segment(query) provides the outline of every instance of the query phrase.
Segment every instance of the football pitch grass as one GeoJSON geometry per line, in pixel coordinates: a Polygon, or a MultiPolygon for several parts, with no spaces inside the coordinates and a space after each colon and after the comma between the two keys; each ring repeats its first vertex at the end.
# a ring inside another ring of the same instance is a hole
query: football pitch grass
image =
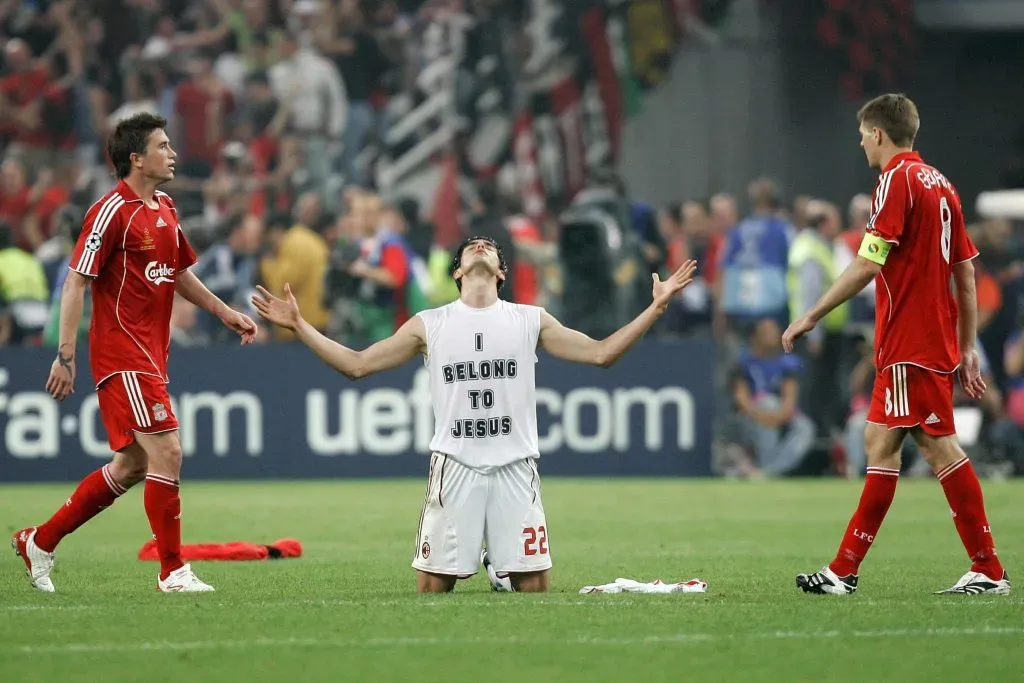
{"type": "MultiPolygon", "coordinates": [[[[1012,681],[1024,676],[1024,590],[1007,597],[936,596],[931,591],[951,586],[968,567],[940,487],[933,481],[902,481],[886,524],[862,572],[860,592],[849,599],[803,595],[793,585],[796,572],[819,569],[830,557],[859,495],[860,482],[818,481],[748,482],[548,479],[544,491],[555,564],[552,591],[545,595],[493,594],[483,574],[459,583],[454,595],[417,596],[410,564],[424,481],[186,483],[183,489],[184,542],[270,541],[295,536],[305,547],[301,560],[195,564],[198,575],[218,588],[212,595],[165,595],[155,592],[156,564],[135,559],[149,535],[139,486],[60,546],[54,580],[59,593],[47,596],[30,590],[20,561],[8,551],[0,565],[0,681],[13,682],[80,682],[427,681],[459,682],[734,681],[1012,681]],[[698,577],[710,583],[708,594],[646,595],[578,595],[582,586],[619,578],[681,580],[698,577]]],[[[1024,577],[1024,520],[1020,513],[1024,482],[986,482],[988,509],[1002,557],[1013,578],[1024,577]]],[[[0,521],[7,532],[45,519],[71,490],[65,485],[0,486],[0,521]]]]}

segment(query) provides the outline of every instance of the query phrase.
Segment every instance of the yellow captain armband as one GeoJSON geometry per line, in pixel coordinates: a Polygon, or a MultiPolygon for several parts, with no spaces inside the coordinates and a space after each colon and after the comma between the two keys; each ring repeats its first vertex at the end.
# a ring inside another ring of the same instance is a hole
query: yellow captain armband
{"type": "Polygon", "coordinates": [[[860,256],[879,265],[884,265],[892,246],[891,243],[872,233],[866,233],[863,239],[858,254],[860,256]]]}

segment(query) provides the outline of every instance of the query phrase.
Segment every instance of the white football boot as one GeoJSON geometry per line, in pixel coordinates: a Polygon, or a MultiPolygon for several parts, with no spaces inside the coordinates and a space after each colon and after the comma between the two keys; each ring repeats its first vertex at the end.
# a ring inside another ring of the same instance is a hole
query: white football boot
{"type": "Polygon", "coordinates": [[[55,592],[55,588],[50,577],[55,561],[55,554],[41,549],[35,544],[36,526],[17,531],[12,538],[11,545],[17,555],[22,558],[27,568],[26,572],[33,587],[42,592],[51,593],[55,592]]]}
{"type": "Polygon", "coordinates": [[[934,593],[940,594],[983,595],[1010,595],[1012,588],[1008,575],[1005,570],[999,580],[992,579],[983,573],[968,571],[953,587],[934,593]]]}
{"type": "Polygon", "coordinates": [[[181,568],[170,573],[166,579],[162,580],[158,579],[158,589],[162,592],[166,593],[213,592],[215,589],[195,576],[189,564],[185,564],[181,568]]]}

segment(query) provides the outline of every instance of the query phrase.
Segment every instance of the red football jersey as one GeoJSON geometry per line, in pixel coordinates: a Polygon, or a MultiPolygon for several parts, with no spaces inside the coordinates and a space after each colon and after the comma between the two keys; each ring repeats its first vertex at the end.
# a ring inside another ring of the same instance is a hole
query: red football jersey
{"type": "Polygon", "coordinates": [[[92,285],[93,308],[90,332],[90,356],[92,372],[97,386],[113,374],[129,371],[157,376],[166,382],[170,335],[170,317],[175,291],[176,274],[194,264],[196,256],[180,227],[173,202],[166,193],[156,192],[157,209],[151,208],[122,180],[117,186],[89,209],[69,266],[73,270],[94,279],[92,285]]]}
{"type": "Polygon", "coordinates": [[[953,372],[959,366],[958,311],[952,289],[952,265],[975,258],[979,252],[967,234],[959,197],[954,187],[938,170],[923,162],[916,152],[896,154],[881,175],[874,193],[873,211],[867,230],[893,245],[876,281],[875,351],[877,369],[883,370],[896,363],[905,363],[944,373],[953,372]]]}

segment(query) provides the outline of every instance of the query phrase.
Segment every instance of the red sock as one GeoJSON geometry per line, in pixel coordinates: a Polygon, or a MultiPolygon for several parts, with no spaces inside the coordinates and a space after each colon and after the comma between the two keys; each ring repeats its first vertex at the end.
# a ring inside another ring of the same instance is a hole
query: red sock
{"type": "Polygon", "coordinates": [[[63,538],[77,529],[104,509],[110,506],[125,490],[110,474],[109,465],[105,465],[84,478],[63,506],[46,522],[37,528],[35,542],[43,551],[52,552],[63,538]]]}
{"type": "Polygon", "coordinates": [[[942,485],[954,519],[955,526],[972,563],[971,571],[980,572],[997,581],[1002,578],[1003,568],[997,556],[985,508],[980,482],[970,460],[966,457],[940,470],[936,475],[942,485]]]}
{"type": "Polygon", "coordinates": [[[837,554],[830,567],[840,577],[857,574],[861,563],[873,543],[894,498],[899,476],[899,470],[879,467],[867,467],[862,495],[855,512],[850,521],[837,554]]]}
{"type": "Polygon", "coordinates": [[[180,508],[179,485],[176,480],[160,475],[148,474],[146,478],[144,497],[145,508],[156,543],[161,565],[160,580],[166,579],[169,574],[183,566],[180,550],[181,541],[180,526],[180,508]]]}

